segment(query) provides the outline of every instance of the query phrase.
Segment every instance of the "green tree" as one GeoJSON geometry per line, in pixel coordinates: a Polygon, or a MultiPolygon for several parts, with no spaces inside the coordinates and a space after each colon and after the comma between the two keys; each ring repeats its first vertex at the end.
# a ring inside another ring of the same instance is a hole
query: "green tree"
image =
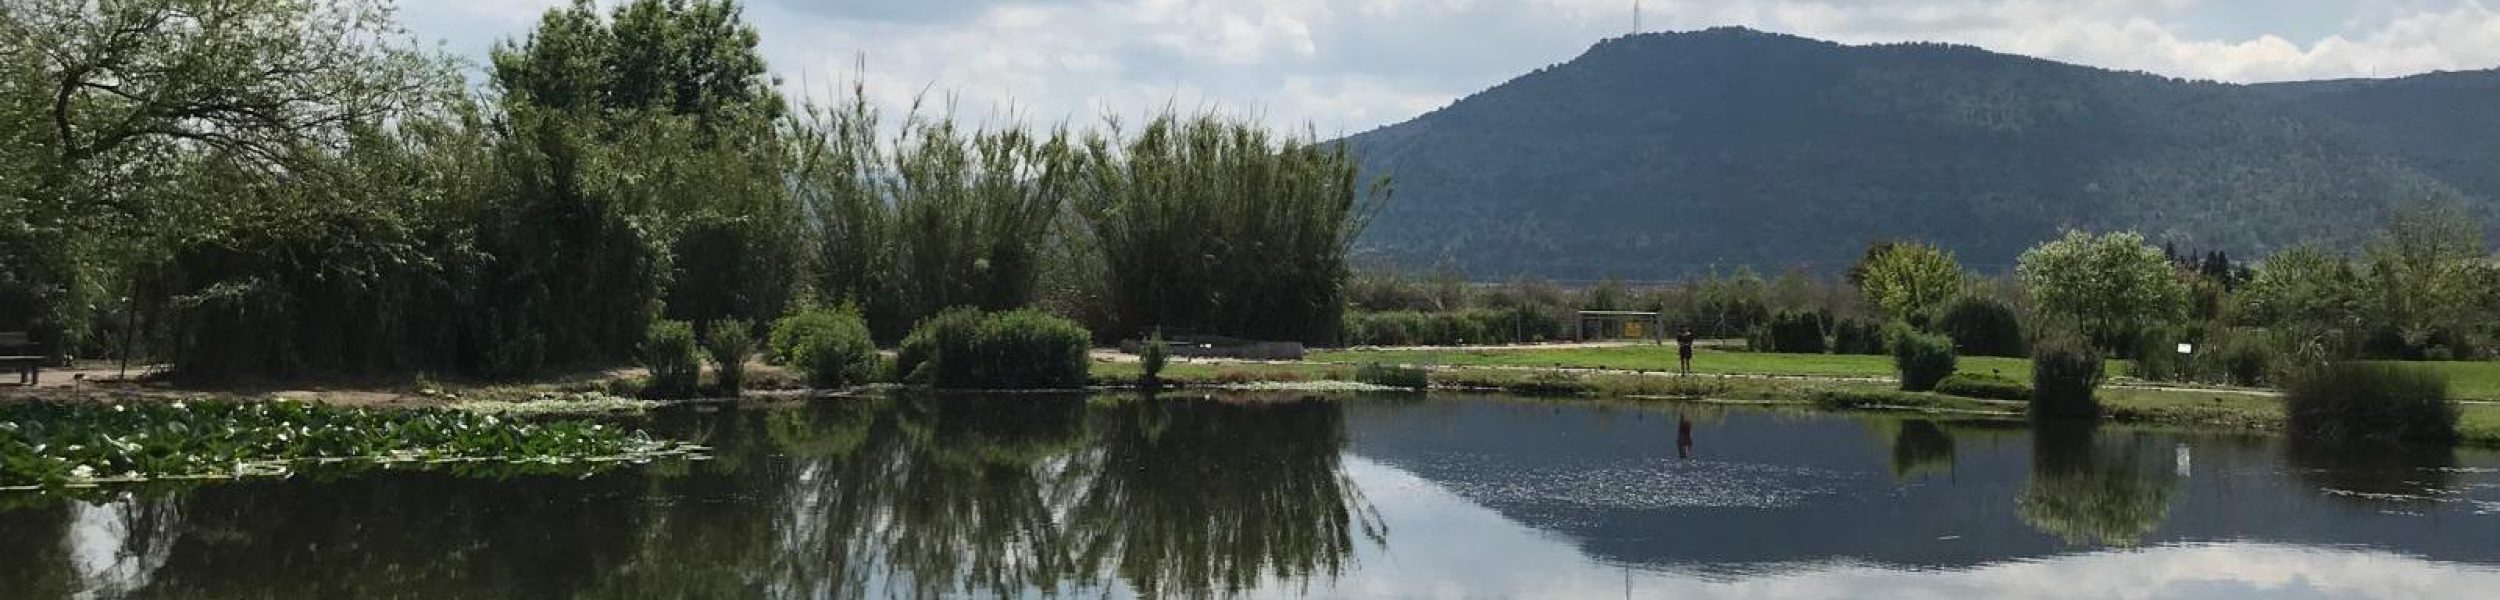
{"type": "Polygon", "coordinates": [[[1959,265],[1950,254],[1934,246],[1916,242],[1885,242],[1873,247],[1851,273],[1862,294],[1894,319],[1907,319],[1924,314],[1964,291],[1964,275],[1959,265]]]}
{"type": "Polygon", "coordinates": [[[6,166],[0,221],[0,322],[0,327],[25,325],[66,346],[84,331],[115,270],[129,270],[133,240],[166,234],[163,183],[188,161],[206,155],[255,175],[300,174],[348,144],[347,127],[388,122],[457,89],[450,63],[405,43],[389,23],[387,6],[379,0],[293,1],[126,0],[122,1],[17,0],[0,7],[0,135],[6,166]]]}
{"type": "Polygon", "coordinates": [[[2140,235],[2130,232],[2095,235],[2070,229],[2062,238],[2040,244],[2025,252],[2018,261],[2017,274],[2041,314],[2078,324],[2095,345],[2114,352],[2131,353],[2136,340],[2147,330],[2175,322],[2185,314],[2186,288],[2162,250],[2146,243],[2140,235]]]}
{"type": "Polygon", "coordinates": [[[2367,268],[2363,304],[2373,327],[2392,329],[2409,349],[2428,345],[2433,334],[2474,329],[2483,299],[2485,274],[2494,268],[2488,261],[2479,220],[2473,218],[2461,205],[2453,202],[2424,202],[2403,206],[2393,212],[2376,238],[2366,248],[2363,261],[2367,268]]]}

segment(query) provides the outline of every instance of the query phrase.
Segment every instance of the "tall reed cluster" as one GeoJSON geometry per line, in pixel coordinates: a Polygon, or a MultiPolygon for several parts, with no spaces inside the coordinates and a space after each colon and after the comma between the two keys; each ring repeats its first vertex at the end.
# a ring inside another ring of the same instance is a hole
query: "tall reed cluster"
{"type": "Polygon", "coordinates": [[[890,341],[936,311],[953,307],[1006,310],[1038,303],[1044,286],[1092,291],[1054,310],[1086,319],[1101,335],[1124,336],[1155,330],[1332,344],[1341,325],[1348,250],[1373,208],[1386,199],[1386,185],[1360,185],[1354,160],[1342,148],[1305,137],[1278,136],[1247,120],[1164,114],[1131,135],[1115,123],[1081,138],[1060,127],[1041,133],[1013,124],[968,130],[951,119],[911,115],[890,131],[856,87],[845,105],[811,111],[799,123],[795,178],[814,250],[814,289],[828,301],[855,303],[881,339],[890,341]]]}

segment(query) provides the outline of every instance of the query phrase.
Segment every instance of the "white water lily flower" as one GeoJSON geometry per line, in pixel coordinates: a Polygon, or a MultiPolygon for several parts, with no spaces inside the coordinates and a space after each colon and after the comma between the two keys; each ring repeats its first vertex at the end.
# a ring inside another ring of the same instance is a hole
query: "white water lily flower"
{"type": "Polygon", "coordinates": [[[121,412],[125,412],[126,407],[123,405],[117,404],[112,405],[112,410],[117,413],[121,412]]]}
{"type": "Polygon", "coordinates": [[[183,402],[178,400],[172,403],[171,407],[176,410],[187,410],[187,405],[183,402]]]}
{"type": "Polygon", "coordinates": [[[71,477],[82,479],[92,478],[94,474],[94,469],[86,465],[79,465],[71,470],[71,477]]]}

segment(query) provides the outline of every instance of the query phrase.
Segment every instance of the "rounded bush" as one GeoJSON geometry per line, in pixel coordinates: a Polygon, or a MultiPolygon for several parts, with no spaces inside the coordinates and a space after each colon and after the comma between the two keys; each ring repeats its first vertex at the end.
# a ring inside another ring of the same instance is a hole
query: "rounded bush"
{"type": "Polygon", "coordinates": [[[869,382],[877,378],[880,360],[869,330],[860,315],[849,309],[808,308],[791,314],[775,322],[770,338],[771,352],[776,361],[802,371],[810,388],[823,389],[842,388],[869,382]]]}
{"type": "Polygon", "coordinates": [[[2043,337],[2034,344],[2032,355],[2032,383],[2031,414],[2036,418],[2062,419],[2071,418],[2097,418],[2102,412],[2094,393],[2104,378],[2104,358],[2095,346],[2078,335],[2060,334],[2043,337]]]}
{"type": "Polygon", "coordinates": [[[2025,355],[2023,332],[2020,319],[2013,307],[1992,297],[1965,294],[1942,306],[1931,323],[1932,328],[1950,337],[1961,353],[1976,356],[2018,357],[2025,355]]]}
{"type": "Polygon", "coordinates": [[[700,375],[702,361],[692,325],[684,321],[663,321],[653,322],[646,330],[644,340],[637,351],[641,364],[650,372],[643,394],[652,397],[675,398],[691,397],[696,391],[700,375]]]}
{"type": "Polygon", "coordinates": [[[1955,372],[1959,364],[1951,339],[1941,335],[1920,333],[1905,324],[1897,323],[1888,328],[1887,338],[1900,380],[1900,389],[1904,391],[1931,391],[1942,380],[1955,372]]]}
{"type": "Polygon", "coordinates": [[[2450,399],[2447,379],[2436,372],[2417,366],[2376,363],[2345,362],[2326,365],[2293,378],[2285,390],[2286,423],[2291,435],[2336,441],[2446,443],[2457,439],[2458,408],[2450,399]]]}

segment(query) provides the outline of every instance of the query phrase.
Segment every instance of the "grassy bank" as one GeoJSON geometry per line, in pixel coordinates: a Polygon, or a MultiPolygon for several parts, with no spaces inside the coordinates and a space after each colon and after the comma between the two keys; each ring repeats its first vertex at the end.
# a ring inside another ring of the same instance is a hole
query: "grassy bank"
{"type": "MultiPolygon", "coordinates": [[[[1810,406],[1838,410],[1904,411],[2019,418],[2026,408],[2023,403],[1897,391],[1891,383],[1829,378],[1886,376],[1890,365],[1881,357],[1871,357],[1887,371],[1871,372],[1852,357],[1712,352],[1711,358],[1744,359],[1719,362],[1723,372],[1685,377],[1654,373],[1568,373],[1519,367],[1551,366],[1558,362],[1569,367],[1638,370],[1641,351],[1656,353],[1656,348],[1599,348],[1543,351],[1459,351],[1327,352],[1306,363],[1176,363],[1166,369],[1165,380],[1174,385],[1213,385],[1264,382],[1349,381],[1360,358],[1385,361],[1428,356],[1470,356],[1498,362],[1482,366],[1455,365],[1440,361],[1429,377],[1435,388],[1498,391],[1530,395],[1653,400],[1696,400],[1810,406]],[[1777,375],[1821,378],[1783,379],[1732,375],[1777,375]],[[1526,362],[1530,357],[1546,361],[1541,365],[1526,362]]],[[[2254,394],[2184,389],[2105,388],[2098,392],[2111,421],[2202,429],[2278,431],[2286,418],[2279,398],[2254,394]]],[[[2462,407],[2458,432],[2467,444],[2500,447],[2500,405],[2469,404],[2462,407]]],[[[1124,385],[1136,381],[1139,371],[1134,363],[1096,363],[1093,377],[1099,385],[1124,385]]],[[[1991,358],[1978,361],[2009,373],[2028,373],[2027,361],[1991,358]]],[[[1705,358],[1696,357],[1697,372],[1705,358]]]]}
{"type": "MultiPolygon", "coordinates": [[[[1440,366],[1552,367],[1667,372],[1678,369],[1675,349],[1667,346],[1617,346],[1546,349],[1380,350],[1336,350],[1313,352],[1310,361],[1339,364],[1382,363],[1440,366]]],[[[1890,356],[1863,355],[1791,354],[1740,352],[1704,349],[1697,351],[1692,365],[1696,374],[1882,378],[1894,375],[1890,356]]],[[[2011,376],[2022,376],[2030,371],[2027,359],[1961,356],[1962,372],[1998,372],[2011,376]]],[[[2126,367],[2122,361],[2112,361],[2110,373],[2123,375],[2126,367]]]]}

